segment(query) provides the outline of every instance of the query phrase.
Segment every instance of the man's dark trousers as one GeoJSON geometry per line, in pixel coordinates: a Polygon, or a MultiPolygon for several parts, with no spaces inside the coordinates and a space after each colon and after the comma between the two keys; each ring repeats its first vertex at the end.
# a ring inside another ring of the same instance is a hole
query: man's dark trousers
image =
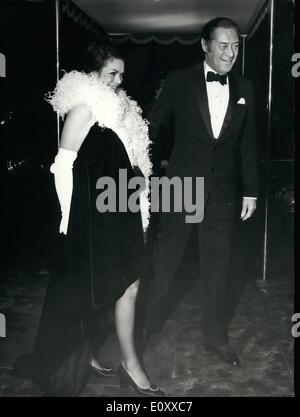
{"type": "MultiPolygon", "coordinates": [[[[228,343],[227,327],[228,319],[226,312],[228,271],[229,267],[233,231],[236,219],[223,219],[217,204],[217,200],[214,195],[210,195],[207,202],[203,222],[194,224],[185,222],[185,215],[176,213],[161,213],[160,227],[155,254],[154,265],[154,278],[150,285],[146,326],[146,331],[155,331],[162,325],[163,311],[168,295],[193,229],[197,229],[199,248],[199,270],[194,271],[202,283],[202,330],[205,344],[219,346],[228,343]]],[[[185,279],[184,275],[181,279],[185,279]]]]}

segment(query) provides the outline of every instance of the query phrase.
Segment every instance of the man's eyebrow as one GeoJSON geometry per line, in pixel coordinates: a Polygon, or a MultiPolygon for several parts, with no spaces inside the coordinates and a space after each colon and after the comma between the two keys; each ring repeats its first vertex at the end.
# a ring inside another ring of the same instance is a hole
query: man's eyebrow
{"type": "MultiPolygon", "coordinates": [[[[224,45],[227,45],[231,43],[229,42],[221,41],[220,43],[224,45]]],[[[240,41],[235,41],[237,42],[233,42],[232,44],[240,44],[240,41]]]]}

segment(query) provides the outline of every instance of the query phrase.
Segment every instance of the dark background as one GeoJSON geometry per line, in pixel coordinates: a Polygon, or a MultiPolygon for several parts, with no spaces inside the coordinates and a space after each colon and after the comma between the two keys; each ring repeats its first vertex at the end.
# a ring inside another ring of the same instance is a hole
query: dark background
{"type": "MultiPolygon", "coordinates": [[[[45,93],[52,90],[56,83],[56,57],[55,2],[51,0],[39,1],[6,1],[0,0],[0,52],[6,56],[6,78],[0,78],[0,274],[9,271],[26,276],[26,272],[37,273],[45,268],[51,271],[54,258],[57,229],[57,201],[49,168],[57,150],[57,134],[56,115],[44,99],[45,93]],[[8,171],[8,161],[14,169],[8,171]]],[[[252,219],[239,227],[236,236],[236,247],[233,277],[240,283],[241,275],[256,279],[262,279],[266,190],[269,198],[268,204],[267,277],[268,281],[276,281],[279,275],[294,280],[294,212],[295,96],[294,92],[295,82],[291,74],[291,58],[294,52],[294,3],[288,0],[275,0],[274,50],[270,142],[268,144],[268,107],[269,45],[269,15],[265,18],[252,38],[246,42],[246,58],[245,75],[253,81],[256,98],[261,192],[256,213],[252,219]],[[270,154],[270,164],[265,163],[270,154]]],[[[193,64],[202,58],[200,41],[190,46],[175,42],[169,45],[161,45],[153,41],[142,46],[131,41],[123,43],[112,40],[122,51],[126,60],[126,72],[124,86],[130,96],[138,101],[146,114],[152,104],[159,81],[165,79],[170,70],[193,64]]],[[[65,12],[60,15],[60,70],[80,69],[87,45],[94,40],[107,40],[108,36],[100,28],[96,35],[73,21],[65,12]]],[[[161,133],[164,139],[163,157],[168,158],[172,142],[172,129],[166,124],[161,133]]],[[[192,240],[186,255],[186,261],[193,262],[196,250],[196,241],[192,240]]],[[[241,61],[235,66],[238,72],[241,67],[241,61]]],[[[299,311],[297,304],[294,311],[299,311]]]]}
{"type": "MultiPolygon", "coordinates": [[[[49,167],[57,150],[57,137],[56,116],[44,99],[45,93],[53,89],[56,81],[55,1],[0,1],[0,52],[6,56],[6,78],[0,78],[0,120],[6,121],[0,125],[1,155],[1,218],[1,264],[6,267],[38,268],[43,264],[51,264],[51,244],[56,222],[56,201],[49,167]],[[24,162],[11,172],[7,172],[7,161],[24,162]]],[[[272,277],[272,260],[279,256],[284,239],[293,242],[293,209],[290,198],[294,183],[294,81],[291,74],[291,57],[293,53],[293,3],[285,0],[276,0],[275,5],[274,51],[271,127],[271,146],[267,142],[269,51],[269,16],[265,18],[252,38],[246,42],[246,74],[254,83],[257,108],[258,136],[261,180],[261,193],[256,215],[242,227],[241,236],[247,235],[252,245],[253,262],[249,262],[249,274],[261,277],[263,261],[263,245],[265,214],[265,190],[269,190],[269,238],[268,242],[269,270],[272,277]],[[271,156],[270,167],[266,163],[268,151],[271,156]]],[[[161,79],[165,79],[170,70],[193,64],[202,58],[200,41],[190,46],[176,42],[163,46],[154,41],[141,45],[128,41],[124,43],[111,40],[123,52],[126,62],[126,74],[123,85],[130,96],[138,101],[146,115],[154,99],[156,89],[161,79]]],[[[84,50],[92,40],[109,40],[108,36],[100,29],[94,34],[62,12],[60,18],[60,77],[63,70],[79,69],[83,61],[84,50]]],[[[167,124],[162,132],[164,138],[163,157],[167,159],[172,145],[172,129],[167,124]]],[[[293,255],[293,249],[284,256],[289,263],[293,255]]],[[[234,69],[239,72],[242,64],[240,60],[234,69]]]]}

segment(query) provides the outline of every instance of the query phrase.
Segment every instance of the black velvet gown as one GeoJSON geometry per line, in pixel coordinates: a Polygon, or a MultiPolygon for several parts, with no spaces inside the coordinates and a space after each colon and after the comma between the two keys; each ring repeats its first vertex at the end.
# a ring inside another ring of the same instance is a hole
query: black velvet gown
{"type": "Polygon", "coordinates": [[[115,212],[99,213],[96,206],[96,200],[101,190],[96,190],[96,182],[100,177],[107,176],[115,178],[118,202],[118,187],[119,169],[126,169],[128,180],[138,174],[131,166],[125,147],[116,134],[109,129],[101,129],[95,124],[91,129],[82,146],[74,163],[73,175],[74,185],[67,236],[60,234],[58,238],[58,252],[57,267],[50,280],[42,314],[35,349],[35,380],[48,395],[63,396],[75,396],[80,392],[88,378],[91,357],[113,328],[113,311],[116,301],[122,296],[129,285],[135,281],[144,277],[145,269],[145,258],[143,232],[140,213],[125,213],[115,212]]]}

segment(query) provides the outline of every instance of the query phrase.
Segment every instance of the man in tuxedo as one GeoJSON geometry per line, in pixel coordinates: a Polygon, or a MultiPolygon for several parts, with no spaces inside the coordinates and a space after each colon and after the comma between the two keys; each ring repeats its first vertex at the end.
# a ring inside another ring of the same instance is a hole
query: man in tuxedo
{"type": "Polygon", "coordinates": [[[164,120],[172,114],[174,118],[175,139],[166,174],[169,178],[204,177],[204,219],[195,224],[186,222],[186,212],[178,212],[161,213],[154,266],[154,277],[150,285],[145,327],[147,337],[162,325],[162,312],[167,296],[183,255],[193,228],[197,228],[199,243],[200,273],[203,286],[203,300],[202,329],[205,348],[216,353],[225,362],[236,366],[240,365],[239,358],[229,343],[227,331],[230,319],[226,307],[230,301],[227,296],[228,270],[231,251],[233,230],[237,219],[244,221],[251,217],[256,207],[256,200],[258,192],[258,175],[253,91],[251,83],[231,71],[237,59],[239,48],[239,29],[236,23],[226,18],[215,18],[207,23],[203,29],[201,42],[205,57],[204,61],[194,66],[171,72],[160,94],[148,116],[150,124],[150,137],[154,144],[155,155],[155,139],[164,120]]]}

